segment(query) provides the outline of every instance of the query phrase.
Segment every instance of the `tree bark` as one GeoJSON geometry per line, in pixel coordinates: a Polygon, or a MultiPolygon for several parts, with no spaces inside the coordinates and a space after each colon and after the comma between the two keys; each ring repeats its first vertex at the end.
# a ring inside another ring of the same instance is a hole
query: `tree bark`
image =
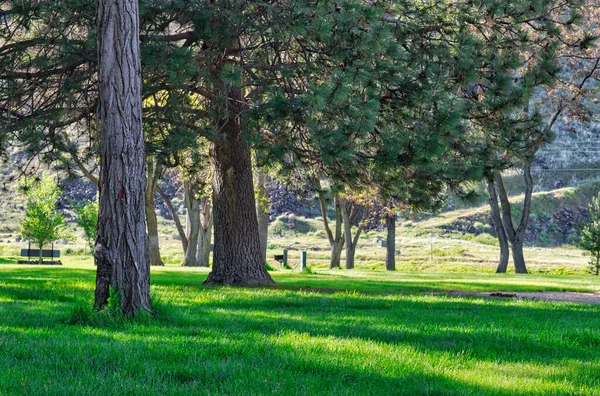
{"type": "Polygon", "coordinates": [[[99,214],[98,227],[94,256],[97,267],[95,305],[98,309],[107,306],[111,288],[118,292],[121,311],[128,316],[135,315],[141,308],[151,311],[150,296],[150,271],[146,232],[145,201],[146,176],[145,165],[144,136],[142,131],[141,62],[139,38],[139,17],[138,2],[133,0],[98,0],[97,23],[99,57],[98,61],[100,140],[99,214]]]}
{"type": "Polygon", "coordinates": [[[494,178],[491,178],[486,181],[488,193],[488,199],[490,204],[492,224],[496,233],[499,242],[500,252],[499,262],[497,268],[496,273],[506,273],[509,259],[509,246],[505,230],[502,221],[498,200],[498,195],[495,186],[494,178]]]}
{"type": "Polygon", "coordinates": [[[256,208],[258,224],[258,231],[260,242],[261,262],[266,263],[267,244],[269,221],[269,202],[267,182],[268,180],[268,176],[265,170],[258,167],[256,167],[255,176],[256,174],[256,193],[257,197],[256,208]]]}
{"type": "Polygon", "coordinates": [[[344,242],[342,241],[338,241],[331,244],[331,250],[330,263],[329,268],[332,269],[337,268],[341,268],[341,254],[344,246],[344,242]]]}
{"type": "Polygon", "coordinates": [[[213,222],[211,201],[210,197],[202,197],[200,201],[201,205],[200,234],[199,232],[197,255],[197,266],[205,267],[209,267],[209,262],[211,249],[213,222]]]}
{"type": "Polygon", "coordinates": [[[519,274],[524,274],[528,273],[525,262],[523,251],[523,240],[518,238],[511,242],[511,247],[514,264],[515,268],[515,272],[519,274]]]}
{"type": "Polygon", "coordinates": [[[387,241],[386,252],[386,270],[391,271],[395,271],[396,267],[395,256],[395,244],[396,222],[396,214],[393,210],[389,210],[386,214],[387,241]]]}
{"type": "Polygon", "coordinates": [[[217,128],[222,134],[220,138],[211,143],[210,156],[213,175],[213,201],[214,237],[213,268],[204,284],[210,285],[263,285],[274,284],[261,259],[261,252],[253,184],[252,165],[250,148],[242,136],[242,126],[241,112],[243,108],[243,98],[241,89],[233,88],[227,95],[226,101],[228,110],[224,118],[218,121],[217,128]]]}
{"type": "Polygon", "coordinates": [[[146,160],[147,172],[147,183],[145,193],[145,200],[146,198],[145,208],[147,224],[149,257],[151,266],[164,266],[160,253],[157,219],[154,202],[154,195],[157,184],[162,172],[162,163],[158,160],[149,155],[146,160]]]}
{"type": "Polygon", "coordinates": [[[187,236],[187,248],[182,265],[185,266],[197,266],[197,253],[198,241],[200,230],[200,217],[201,215],[200,200],[198,196],[197,197],[198,191],[193,181],[184,181],[184,199],[187,210],[186,221],[189,226],[187,236]]]}

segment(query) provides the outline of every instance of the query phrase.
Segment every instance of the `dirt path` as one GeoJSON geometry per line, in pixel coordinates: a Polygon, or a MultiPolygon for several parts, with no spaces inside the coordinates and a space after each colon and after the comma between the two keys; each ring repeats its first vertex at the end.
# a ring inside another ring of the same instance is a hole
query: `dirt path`
{"type": "Polygon", "coordinates": [[[581,292],[473,292],[450,291],[439,293],[454,296],[468,296],[481,297],[504,298],[508,299],[513,298],[559,302],[566,302],[586,304],[600,304],[600,292],[591,292],[587,293],[581,292]]]}

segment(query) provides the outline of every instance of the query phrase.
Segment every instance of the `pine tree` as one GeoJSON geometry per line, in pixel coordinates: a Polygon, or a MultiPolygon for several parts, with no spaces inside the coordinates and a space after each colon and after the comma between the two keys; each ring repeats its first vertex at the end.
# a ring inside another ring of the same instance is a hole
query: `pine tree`
{"type": "Polygon", "coordinates": [[[576,242],[578,246],[589,253],[590,257],[589,263],[591,272],[598,276],[600,273],[600,195],[593,198],[592,201],[588,207],[588,211],[590,219],[579,231],[579,240],[576,242]]]}

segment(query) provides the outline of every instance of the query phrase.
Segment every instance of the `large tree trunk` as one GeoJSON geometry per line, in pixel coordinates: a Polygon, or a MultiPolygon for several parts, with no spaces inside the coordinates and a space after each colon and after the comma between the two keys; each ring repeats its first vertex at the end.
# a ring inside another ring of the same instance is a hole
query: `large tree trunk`
{"type": "Polygon", "coordinates": [[[213,223],[211,199],[210,197],[202,197],[200,201],[202,210],[201,211],[200,231],[198,239],[197,266],[205,267],[209,267],[209,263],[211,248],[213,223]]]}
{"type": "Polygon", "coordinates": [[[395,243],[396,221],[396,212],[390,209],[386,214],[387,241],[386,250],[386,270],[391,271],[395,271],[396,267],[395,256],[395,243]]]}
{"type": "Polygon", "coordinates": [[[497,268],[496,273],[506,273],[509,259],[509,246],[505,230],[502,221],[498,200],[498,195],[495,186],[494,178],[491,178],[486,181],[488,193],[488,199],[490,204],[492,224],[496,233],[499,242],[500,252],[499,262],[497,268]]]}
{"type": "Polygon", "coordinates": [[[259,285],[274,284],[262,261],[254,194],[251,155],[249,146],[242,136],[242,125],[241,112],[244,104],[241,89],[234,89],[227,94],[227,113],[224,119],[219,120],[217,128],[222,134],[219,139],[211,143],[210,154],[213,173],[213,201],[214,237],[213,268],[204,284],[212,285],[259,285]]]}
{"type": "Polygon", "coordinates": [[[151,266],[164,266],[160,253],[157,219],[154,202],[154,195],[157,184],[162,172],[162,163],[157,159],[155,160],[151,155],[146,159],[147,173],[147,183],[145,193],[145,200],[146,198],[145,208],[147,224],[149,257],[151,266]]]}
{"type": "Polygon", "coordinates": [[[192,181],[184,181],[184,197],[187,210],[186,222],[188,226],[188,231],[186,236],[187,240],[187,248],[182,265],[185,266],[197,266],[197,259],[196,255],[200,230],[200,217],[201,215],[200,200],[197,196],[198,190],[192,181]]]}
{"type": "Polygon", "coordinates": [[[531,209],[531,202],[533,190],[533,179],[531,173],[531,162],[525,161],[523,165],[524,178],[525,182],[525,194],[523,203],[522,214],[519,224],[516,229],[513,223],[511,212],[511,205],[508,199],[508,195],[506,190],[500,173],[496,171],[495,178],[495,183],[499,188],[498,194],[502,207],[502,221],[513,255],[513,259],[516,273],[528,273],[523,254],[523,248],[524,236],[526,231],[531,209]]]}
{"type": "Polygon", "coordinates": [[[258,232],[260,241],[261,261],[266,262],[267,245],[269,221],[269,202],[267,182],[268,178],[266,171],[256,166],[255,176],[256,174],[256,193],[257,199],[256,206],[258,225],[258,232]]]}
{"type": "Polygon", "coordinates": [[[139,19],[138,0],[98,0],[97,21],[99,61],[99,103],[100,141],[99,214],[96,243],[94,256],[97,267],[95,306],[99,309],[107,306],[111,287],[118,293],[123,314],[130,316],[142,309],[151,310],[149,291],[150,287],[150,269],[147,245],[145,206],[146,173],[145,168],[144,136],[142,131],[141,70],[139,35],[139,19]]]}

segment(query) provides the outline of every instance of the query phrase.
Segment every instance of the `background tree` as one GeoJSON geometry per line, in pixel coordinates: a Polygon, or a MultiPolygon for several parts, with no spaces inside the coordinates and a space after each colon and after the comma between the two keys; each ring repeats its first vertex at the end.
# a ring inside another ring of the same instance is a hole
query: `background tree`
{"type": "Polygon", "coordinates": [[[97,232],[98,214],[98,203],[90,201],[86,201],[82,203],[73,205],[73,210],[75,214],[75,221],[77,225],[81,227],[84,232],[84,235],[90,249],[90,251],[93,255],[94,249],[94,245],[97,232]]]}
{"type": "Polygon", "coordinates": [[[600,273],[600,195],[593,199],[588,208],[588,212],[590,216],[590,220],[579,230],[579,239],[576,244],[590,255],[590,269],[597,277],[600,273]]]}
{"type": "Polygon", "coordinates": [[[544,87],[548,88],[556,81],[560,70],[557,60],[557,49],[560,43],[560,26],[567,28],[573,25],[577,19],[575,9],[577,2],[546,0],[533,4],[484,1],[475,6],[480,10],[477,14],[461,13],[459,19],[468,14],[468,19],[463,19],[464,27],[471,32],[456,44],[460,52],[472,55],[457,62],[455,78],[460,87],[459,91],[465,106],[465,116],[471,129],[485,145],[481,155],[487,158],[482,167],[487,182],[493,224],[499,238],[501,252],[497,272],[506,272],[508,260],[508,244],[512,251],[515,273],[527,273],[523,250],[524,236],[529,219],[533,186],[531,164],[538,149],[552,138],[551,129],[556,119],[545,122],[540,110],[532,100],[534,93],[544,87]],[[502,171],[511,168],[522,169],[525,183],[525,195],[520,219],[513,219],[509,199],[502,180],[502,171]]]}
{"type": "Polygon", "coordinates": [[[44,173],[40,179],[30,184],[25,181],[21,183],[20,188],[25,194],[27,198],[26,212],[25,217],[21,224],[21,234],[24,238],[29,240],[39,247],[39,264],[43,262],[42,250],[45,245],[58,239],[68,237],[69,235],[64,228],[65,220],[64,216],[56,207],[56,203],[60,197],[61,191],[54,179],[50,174],[44,173]]]}
{"type": "Polygon", "coordinates": [[[356,249],[360,236],[364,229],[369,219],[370,215],[376,204],[374,191],[366,190],[367,191],[353,193],[345,192],[340,195],[340,205],[344,227],[346,259],[345,266],[346,269],[353,269],[355,260],[356,249]],[[353,236],[353,227],[355,231],[353,236]]]}

